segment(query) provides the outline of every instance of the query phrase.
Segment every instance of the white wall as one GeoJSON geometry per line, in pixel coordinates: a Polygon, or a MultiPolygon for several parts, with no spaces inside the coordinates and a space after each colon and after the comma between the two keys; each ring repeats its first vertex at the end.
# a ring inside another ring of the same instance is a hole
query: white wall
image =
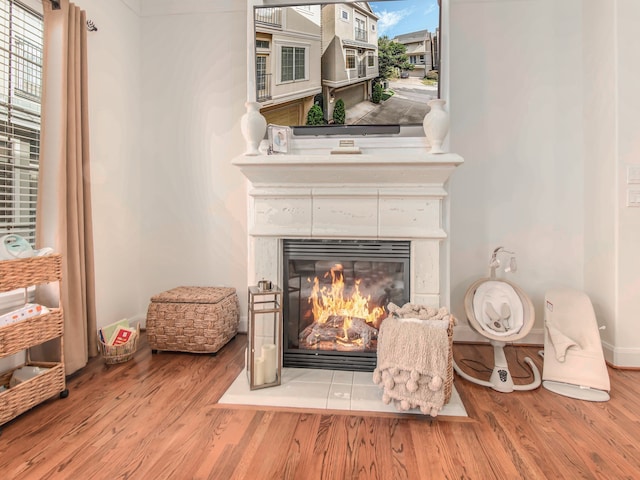
{"type": "Polygon", "coordinates": [[[238,122],[245,111],[246,89],[246,6],[244,1],[150,1],[142,1],[142,73],[141,80],[142,128],[140,137],[142,178],[138,186],[141,198],[141,299],[146,302],[153,294],[181,285],[223,285],[236,287],[245,313],[247,279],[246,182],[240,171],[230,163],[232,158],[245,150],[238,122]]]}
{"type": "Polygon", "coordinates": [[[586,224],[585,273],[585,287],[592,299],[598,320],[608,328],[603,332],[606,359],[616,365],[640,367],[640,331],[636,328],[640,315],[640,256],[637,251],[640,238],[640,208],[626,207],[628,187],[640,189],[640,185],[627,185],[627,166],[640,165],[640,95],[637,90],[637,81],[640,71],[637,59],[637,32],[640,25],[640,3],[628,0],[589,0],[584,2],[585,83],[584,100],[586,106],[585,149],[586,192],[585,199],[586,224]]]}
{"type": "Polygon", "coordinates": [[[465,291],[476,278],[488,275],[488,262],[494,248],[500,245],[516,252],[519,270],[507,278],[518,284],[532,297],[537,314],[534,332],[542,334],[542,309],[544,293],[549,287],[561,285],[583,288],[584,215],[583,200],[584,170],[583,164],[582,49],[581,0],[533,0],[525,1],[489,0],[451,0],[450,11],[451,25],[450,79],[451,149],[466,159],[451,178],[451,239],[452,311],[465,324],[462,304],[465,291]]]}
{"type": "Polygon", "coordinates": [[[140,258],[141,232],[141,138],[140,95],[142,91],[139,4],[138,0],[103,1],[99,0],[73,0],[76,4],[87,12],[87,18],[93,21],[98,28],[98,32],[88,32],[89,100],[90,105],[91,167],[98,327],[125,317],[130,317],[140,312],[142,305],[140,300],[142,279],[140,258]]]}
{"type": "Polygon", "coordinates": [[[585,289],[590,295],[598,320],[608,328],[601,333],[605,344],[611,345],[615,342],[617,309],[616,305],[617,277],[616,232],[617,227],[616,120],[616,64],[614,52],[616,43],[614,11],[611,0],[589,0],[584,2],[583,23],[583,37],[584,87],[583,102],[585,106],[585,194],[584,198],[585,218],[585,289]]]}
{"type": "MultiPolygon", "coordinates": [[[[638,31],[640,31],[640,3],[636,0],[619,0],[613,4],[617,29],[616,42],[617,57],[616,62],[617,84],[615,101],[617,110],[617,142],[616,146],[617,168],[618,243],[617,256],[619,268],[617,283],[617,300],[618,304],[614,343],[614,363],[619,364],[640,367],[640,331],[637,326],[640,320],[640,207],[626,207],[628,185],[626,183],[627,167],[632,165],[640,166],[640,93],[638,89],[638,80],[640,76],[640,66],[638,54],[638,31]]],[[[640,185],[630,186],[639,190],[640,185]]]]}
{"type": "Polygon", "coordinates": [[[126,316],[144,321],[150,295],[180,285],[227,285],[236,287],[243,303],[246,289],[246,190],[244,178],[229,161],[243,149],[239,126],[246,95],[246,8],[243,1],[159,1],[119,0],[115,1],[75,0],[99,29],[88,34],[91,144],[98,327],[126,316]]]}
{"type": "MultiPolygon", "coordinates": [[[[490,252],[500,244],[517,251],[520,270],[510,277],[532,296],[538,315],[535,332],[542,334],[542,302],[545,289],[561,284],[585,289],[608,328],[603,337],[622,354],[637,354],[640,337],[637,329],[640,258],[633,249],[640,237],[638,210],[622,207],[622,167],[640,161],[637,131],[639,94],[633,83],[640,73],[634,50],[640,4],[634,0],[527,0],[451,0],[451,149],[466,158],[451,180],[451,215],[452,309],[463,320],[462,299],[467,286],[476,278],[486,274],[490,252]],[[615,81],[605,73],[612,67],[618,73],[615,81]]],[[[177,285],[229,285],[237,287],[244,311],[247,280],[246,182],[230,160],[245,149],[239,126],[246,96],[246,12],[243,0],[142,0],[138,11],[138,0],[115,1],[77,0],[100,30],[89,35],[94,206],[99,324],[146,311],[149,296],[177,285]]]]}

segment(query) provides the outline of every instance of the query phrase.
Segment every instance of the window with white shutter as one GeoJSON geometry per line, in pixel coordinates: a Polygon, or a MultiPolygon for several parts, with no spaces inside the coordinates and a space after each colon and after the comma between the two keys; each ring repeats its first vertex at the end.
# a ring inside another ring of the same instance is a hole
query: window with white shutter
{"type": "Polygon", "coordinates": [[[35,247],[35,225],[39,167],[40,134],[42,54],[43,46],[43,16],[16,0],[0,0],[0,235],[14,233],[23,236],[35,247]]]}

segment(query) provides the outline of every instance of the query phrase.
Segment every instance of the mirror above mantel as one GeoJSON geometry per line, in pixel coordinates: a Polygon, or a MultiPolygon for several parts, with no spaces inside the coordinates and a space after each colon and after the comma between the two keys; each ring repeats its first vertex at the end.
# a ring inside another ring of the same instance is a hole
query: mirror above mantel
{"type": "MultiPolygon", "coordinates": [[[[379,120],[369,114],[361,115],[360,108],[367,103],[376,108],[372,101],[374,85],[379,82],[386,92],[396,93],[388,87],[393,81],[419,84],[426,77],[423,72],[437,70],[438,82],[430,88],[428,97],[415,100],[415,105],[407,110],[426,112],[429,98],[438,97],[447,100],[448,54],[447,37],[448,1],[424,0],[378,0],[371,2],[358,2],[351,0],[247,0],[247,108],[259,111],[267,123],[292,127],[292,147],[299,149],[317,149],[317,142],[329,136],[336,145],[340,138],[355,138],[356,143],[363,147],[380,137],[425,137],[422,123],[423,113],[416,116],[400,115],[395,118],[379,120]],[[422,52],[415,52],[416,45],[407,43],[407,60],[411,69],[393,68],[393,80],[379,75],[378,40],[382,37],[410,42],[411,33],[421,33],[422,52]],[[418,6],[425,12],[434,8],[438,14],[434,23],[407,24],[408,32],[390,29],[388,19],[403,5],[418,6]],[[322,111],[321,127],[308,124],[309,110],[318,105],[322,111]],[[344,123],[340,123],[340,115],[336,118],[335,107],[339,102],[345,105],[344,123]],[[332,61],[327,60],[327,54],[333,54],[332,61]],[[311,63],[314,58],[320,63],[311,63]]],[[[254,144],[247,147],[248,155],[261,155],[267,153],[254,144]]],[[[408,96],[400,92],[395,99],[408,96]]]]}

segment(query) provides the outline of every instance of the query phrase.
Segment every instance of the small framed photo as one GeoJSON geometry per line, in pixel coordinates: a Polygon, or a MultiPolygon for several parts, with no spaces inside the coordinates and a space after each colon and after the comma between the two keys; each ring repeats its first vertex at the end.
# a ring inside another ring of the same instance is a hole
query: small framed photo
{"type": "Polygon", "coordinates": [[[284,154],[288,153],[291,133],[291,128],[287,126],[282,126],[270,124],[268,127],[269,153],[278,154],[284,154]]]}

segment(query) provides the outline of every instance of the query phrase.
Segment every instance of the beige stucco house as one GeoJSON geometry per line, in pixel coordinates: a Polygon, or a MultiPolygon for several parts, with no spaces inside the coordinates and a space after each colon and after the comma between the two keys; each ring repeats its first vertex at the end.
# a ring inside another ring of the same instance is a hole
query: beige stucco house
{"type": "Polygon", "coordinates": [[[255,9],[256,45],[256,98],[261,104],[261,112],[269,123],[284,125],[301,125],[305,123],[306,113],[314,102],[314,97],[322,92],[320,67],[321,45],[321,9],[319,5],[261,8],[255,9]]]}
{"type": "Polygon", "coordinates": [[[435,34],[425,29],[396,36],[393,40],[406,46],[406,53],[409,58],[409,62],[414,66],[413,70],[408,71],[410,77],[415,77],[422,78],[431,70],[437,70],[439,67],[439,32],[437,28],[435,34]]]}
{"type": "Polygon", "coordinates": [[[372,92],[372,80],[378,76],[378,45],[377,17],[367,2],[355,2],[348,4],[333,4],[325,5],[322,10],[322,83],[326,118],[331,119],[336,99],[342,98],[347,108],[365,100],[369,100],[372,92]]]}

